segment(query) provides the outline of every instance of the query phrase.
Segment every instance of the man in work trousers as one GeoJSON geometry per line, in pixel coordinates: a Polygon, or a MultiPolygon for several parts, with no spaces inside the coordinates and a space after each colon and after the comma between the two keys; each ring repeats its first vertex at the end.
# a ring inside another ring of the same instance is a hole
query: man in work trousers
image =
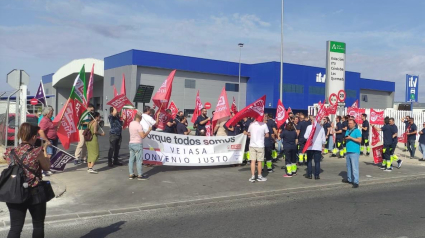
{"type": "MultiPolygon", "coordinates": [[[[110,133],[109,131],[110,136],[109,138],[110,146],[108,154],[108,165],[109,167],[113,167],[113,165],[119,165],[119,166],[123,165],[118,159],[119,152],[122,140],[122,131],[123,121],[121,120],[117,111],[115,108],[111,107],[110,110],[110,114],[108,118],[110,125],[110,133]],[[112,158],[113,156],[114,160],[112,162],[112,158]]],[[[123,115],[123,119],[125,120],[125,115],[123,115]]]]}
{"type": "Polygon", "coordinates": [[[88,112],[86,116],[81,122],[78,126],[79,132],[79,142],[77,145],[75,152],[75,157],[78,160],[74,160],[74,164],[77,165],[83,163],[81,162],[87,163],[87,148],[85,144],[85,140],[83,134],[84,130],[87,129],[88,124],[90,123],[92,119],[90,113],[94,112],[94,105],[90,104],[87,109],[88,112]]]}
{"type": "Polygon", "coordinates": [[[406,130],[407,140],[407,147],[410,154],[410,159],[414,159],[416,147],[416,141],[417,127],[415,123],[414,122],[414,118],[410,118],[409,121],[409,125],[408,125],[406,130]]]}
{"type": "Polygon", "coordinates": [[[250,182],[261,181],[267,181],[267,178],[262,177],[262,162],[264,162],[265,154],[265,138],[269,138],[269,131],[266,123],[262,122],[255,121],[251,123],[248,129],[248,137],[250,137],[250,141],[249,150],[251,165],[251,171],[252,175],[249,180],[250,182]],[[256,167],[255,163],[257,162],[257,166],[258,176],[256,181],[255,177],[255,171],[256,167]]]}
{"type": "Polygon", "coordinates": [[[367,115],[366,114],[362,114],[362,121],[363,119],[362,128],[362,138],[361,142],[360,155],[363,155],[364,148],[366,145],[366,155],[369,156],[370,154],[369,137],[370,127],[369,123],[367,119],[367,115]]]}
{"type": "Polygon", "coordinates": [[[336,125],[335,130],[336,138],[335,143],[336,141],[336,145],[334,149],[334,153],[336,154],[337,150],[339,151],[339,155],[338,158],[343,158],[344,154],[343,146],[343,142],[344,138],[342,122],[341,123],[342,118],[341,116],[337,116],[336,119],[336,125]]]}
{"type": "MultiPolygon", "coordinates": [[[[314,175],[316,180],[320,179],[320,166],[321,156],[323,145],[327,144],[326,143],[326,135],[322,125],[318,124],[317,124],[315,132],[310,146],[308,147],[307,152],[307,174],[306,178],[311,179],[312,179],[312,162],[314,159],[315,165],[315,171],[314,175]]],[[[305,140],[309,140],[308,139],[312,131],[312,129],[313,125],[309,125],[306,130],[304,137],[305,140]]],[[[313,119],[313,124],[317,122],[314,122],[314,117],[313,119]]]]}
{"type": "MultiPolygon", "coordinates": [[[[405,129],[406,131],[408,127],[410,122],[410,116],[407,116],[401,119],[401,120],[405,125],[405,129]]],[[[407,145],[407,141],[404,145],[405,145],[404,150],[404,152],[408,151],[407,145]]]]}
{"type": "Polygon", "coordinates": [[[383,159],[381,169],[382,169],[386,172],[390,172],[392,171],[391,162],[391,150],[393,142],[393,138],[397,136],[397,132],[395,132],[393,126],[392,128],[390,124],[390,120],[387,116],[384,120],[385,125],[380,128],[373,125],[376,130],[384,132],[383,133],[383,159]]]}
{"type": "Polygon", "coordinates": [[[345,135],[347,152],[346,157],[347,175],[347,179],[343,179],[342,182],[347,183],[353,184],[352,188],[358,188],[359,184],[359,167],[360,145],[361,141],[362,143],[363,138],[362,134],[359,129],[355,128],[355,123],[353,119],[349,119],[348,124],[348,130],[345,135]]]}

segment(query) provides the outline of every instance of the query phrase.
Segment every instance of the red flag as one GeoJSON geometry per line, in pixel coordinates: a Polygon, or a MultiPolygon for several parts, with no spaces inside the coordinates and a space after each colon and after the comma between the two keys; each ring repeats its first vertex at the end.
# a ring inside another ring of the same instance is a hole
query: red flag
{"type": "Polygon", "coordinates": [[[375,147],[371,150],[373,151],[374,162],[375,164],[382,163],[383,159],[383,145],[375,147]]]}
{"type": "Polygon", "coordinates": [[[211,121],[208,121],[206,124],[205,128],[206,130],[206,136],[212,136],[213,134],[213,130],[211,125],[211,121]]]}
{"type": "Polygon", "coordinates": [[[60,125],[57,131],[57,135],[63,146],[66,150],[69,149],[70,143],[79,141],[79,132],[77,127],[78,119],[75,110],[74,100],[70,98],[69,97],[67,104],[64,106],[62,119],[60,121],[60,125]]]}
{"type": "Polygon", "coordinates": [[[157,127],[162,130],[164,130],[165,127],[167,122],[171,119],[172,115],[171,114],[167,114],[166,110],[159,108],[157,112],[155,113],[159,118],[158,122],[158,126],[157,127]],[[158,115],[158,113],[159,109],[160,111],[158,115]]]}
{"type": "Polygon", "coordinates": [[[178,111],[178,109],[173,101],[172,100],[168,108],[169,109],[170,109],[172,114],[172,118],[176,118],[178,111]]]}
{"type": "Polygon", "coordinates": [[[335,115],[337,111],[337,104],[333,105],[329,105],[327,108],[327,113],[330,115],[335,115]]]}
{"type": "Polygon", "coordinates": [[[279,98],[277,106],[276,119],[275,119],[277,124],[277,128],[279,128],[284,124],[288,117],[289,116],[281,100],[279,98]]]}
{"type": "Polygon", "coordinates": [[[83,104],[78,100],[74,100],[74,106],[76,114],[76,116],[79,120],[83,114],[87,109],[85,105],[83,104]]]}
{"type": "Polygon", "coordinates": [[[195,123],[198,117],[201,113],[201,109],[203,108],[199,94],[199,90],[198,90],[196,98],[195,107],[194,113],[191,120],[192,123],[195,123]]]}
{"type": "Polygon", "coordinates": [[[125,78],[125,74],[123,74],[122,81],[121,89],[121,93],[119,94],[123,95],[126,95],[126,91],[125,78]]]}
{"type": "Polygon", "coordinates": [[[398,142],[403,143],[407,143],[407,134],[405,133],[403,133],[402,136],[398,137],[398,142]]]}
{"type": "Polygon", "coordinates": [[[169,107],[168,106],[170,99],[172,91],[172,85],[176,70],[173,70],[169,75],[167,79],[166,79],[153,97],[152,100],[155,105],[159,108],[163,108],[162,110],[166,111],[164,110],[169,107]]]}
{"type": "Polygon", "coordinates": [[[379,132],[374,128],[376,127],[372,127],[372,146],[374,146],[380,142],[380,136],[379,132]]]}
{"type": "Polygon", "coordinates": [[[287,110],[288,116],[291,111],[292,113],[292,110],[290,106],[287,110]]]}
{"type": "Polygon", "coordinates": [[[62,108],[59,112],[55,117],[53,121],[52,121],[55,127],[58,123],[59,123],[63,116],[64,111],[65,107],[62,107],[62,108]]]}
{"type": "Polygon", "coordinates": [[[349,107],[347,110],[347,114],[354,117],[357,124],[362,124],[363,122],[363,120],[361,119],[362,113],[363,115],[365,113],[365,109],[362,109],[349,107]]]}
{"type": "Polygon", "coordinates": [[[373,124],[380,125],[384,125],[384,111],[378,112],[371,108],[370,111],[370,123],[373,124]]]}
{"type": "Polygon", "coordinates": [[[118,96],[118,93],[116,88],[114,84],[113,86],[114,92],[114,97],[118,96]]]}
{"type": "Polygon", "coordinates": [[[91,72],[88,85],[87,92],[87,103],[86,107],[88,107],[90,99],[93,97],[93,83],[94,79],[93,78],[94,72],[94,68],[95,64],[93,63],[91,72]]]}
{"type": "Polygon", "coordinates": [[[326,112],[325,111],[325,104],[322,104],[319,102],[321,106],[320,107],[318,113],[314,122],[312,126],[311,132],[308,139],[307,140],[302,152],[303,153],[305,153],[310,146],[311,146],[312,142],[312,140],[314,136],[316,129],[317,123],[321,123],[320,122],[324,117],[326,112]]]}
{"type": "Polygon", "coordinates": [[[123,125],[123,129],[126,129],[129,125],[134,119],[135,115],[137,114],[137,110],[135,109],[123,109],[122,112],[126,117],[126,119],[124,121],[123,125]]]}
{"type": "Polygon", "coordinates": [[[359,104],[357,99],[352,105],[351,108],[359,108],[359,104]]]}
{"type": "Polygon", "coordinates": [[[119,95],[115,97],[108,102],[107,105],[109,105],[115,108],[118,112],[121,111],[124,106],[129,105],[133,106],[134,107],[130,100],[125,96],[127,95],[119,95]]]}
{"type": "Polygon", "coordinates": [[[244,118],[247,117],[252,117],[258,121],[263,123],[264,114],[264,110],[266,98],[266,94],[260,98],[237,113],[234,117],[229,120],[226,124],[227,127],[233,126],[235,125],[244,118]]]}
{"type": "Polygon", "coordinates": [[[233,102],[232,103],[231,110],[235,115],[237,112],[237,108],[235,99],[233,96],[233,102]]]}
{"type": "Polygon", "coordinates": [[[222,90],[222,91],[218,99],[218,100],[213,118],[213,121],[216,121],[223,118],[231,116],[230,115],[230,113],[228,101],[226,91],[224,86],[222,90]]]}

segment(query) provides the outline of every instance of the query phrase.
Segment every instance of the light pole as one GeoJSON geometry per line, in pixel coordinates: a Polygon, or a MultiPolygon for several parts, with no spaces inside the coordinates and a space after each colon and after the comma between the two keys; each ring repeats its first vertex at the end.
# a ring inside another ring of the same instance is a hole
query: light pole
{"type": "Polygon", "coordinates": [[[281,19],[281,50],[280,61],[281,59],[280,66],[280,99],[283,103],[283,22],[284,4],[284,0],[282,0],[281,19]]]}
{"type": "Polygon", "coordinates": [[[239,43],[238,45],[240,49],[239,65],[239,77],[238,92],[238,110],[240,110],[240,92],[241,76],[241,50],[244,45],[243,43],[239,43]]]}

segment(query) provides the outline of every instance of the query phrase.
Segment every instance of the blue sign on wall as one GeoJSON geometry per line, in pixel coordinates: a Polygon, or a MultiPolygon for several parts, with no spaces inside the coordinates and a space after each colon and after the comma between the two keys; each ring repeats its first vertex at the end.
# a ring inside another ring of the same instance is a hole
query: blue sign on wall
{"type": "Polygon", "coordinates": [[[406,102],[418,102],[418,92],[419,76],[415,76],[406,74],[406,102]]]}

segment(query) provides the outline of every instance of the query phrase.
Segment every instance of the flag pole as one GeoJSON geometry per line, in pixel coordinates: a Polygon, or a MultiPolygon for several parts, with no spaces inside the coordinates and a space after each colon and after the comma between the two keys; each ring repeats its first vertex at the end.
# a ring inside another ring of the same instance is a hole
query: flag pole
{"type": "Polygon", "coordinates": [[[53,145],[48,145],[51,146],[57,149],[58,150],[59,150],[68,155],[74,158],[74,159],[78,159],[76,157],[59,148],[53,145]]]}
{"type": "MultiPolygon", "coordinates": [[[[92,117],[93,121],[94,120],[96,119],[91,115],[90,111],[88,114],[92,117]]],[[[99,126],[99,128],[103,131],[101,132],[105,133],[103,129],[101,129],[103,128],[99,126]]]]}

